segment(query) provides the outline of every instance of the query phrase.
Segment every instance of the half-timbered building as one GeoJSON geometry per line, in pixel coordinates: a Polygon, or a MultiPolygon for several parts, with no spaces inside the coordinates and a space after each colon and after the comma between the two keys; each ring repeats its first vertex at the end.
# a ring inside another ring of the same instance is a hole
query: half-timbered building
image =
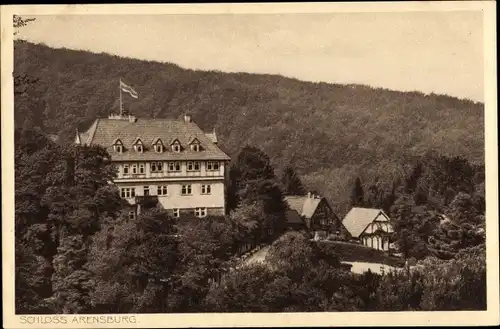
{"type": "Polygon", "coordinates": [[[306,194],[305,196],[295,195],[288,195],[284,197],[284,199],[288,205],[287,218],[289,228],[294,229],[298,229],[303,228],[310,231],[317,237],[325,237],[329,234],[334,233],[342,234],[345,230],[340,220],[334,212],[326,199],[326,198],[310,193],[306,194]]]}
{"type": "Polygon", "coordinates": [[[345,217],[342,223],[349,233],[352,238],[356,239],[365,246],[380,250],[388,251],[391,247],[391,238],[394,231],[390,218],[382,209],[365,208],[353,207],[345,217]]]}

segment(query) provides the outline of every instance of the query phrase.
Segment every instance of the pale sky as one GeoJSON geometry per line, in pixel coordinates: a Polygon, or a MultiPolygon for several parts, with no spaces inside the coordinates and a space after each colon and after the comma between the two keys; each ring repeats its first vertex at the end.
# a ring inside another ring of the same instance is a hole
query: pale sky
{"type": "Polygon", "coordinates": [[[471,12],[343,13],[313,14],[189,15],[118,15],[36,16],[36,21],[21,29],[19,36],[30,41],[43,43],[50,46],[110,53],[126,57],[174,63],[184,68],[222,71],[279,74],[308,81],[322,81],[334,83],[356,83],[398,90],[445,94],[484,102],[483,59],[483,22],[481,12],[471,12]]]}

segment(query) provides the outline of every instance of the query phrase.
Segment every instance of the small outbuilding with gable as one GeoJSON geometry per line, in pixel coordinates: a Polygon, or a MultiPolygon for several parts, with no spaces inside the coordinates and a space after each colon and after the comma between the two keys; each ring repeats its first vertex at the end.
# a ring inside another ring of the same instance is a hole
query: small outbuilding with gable
{"type": "Polygon", "coordinates": [[[298,195],[288,195],[283,198],[288,205],[287,216],[288,227],[292,229],[306,229],[313,233],[316,237],[325,237],[329,234],[339,232],[339,234],[345,231],[340,220],[333,211],[326,198],[311,193],[304,196],[298,195]]]}
{"type": "Polygon", "coordinates": [[[359,240],[364,245],[379,250],[387,251],[392,248],[391,244],[391,240],[394,230],[389,216],[381,209],[353,207],[347,214],[342,222],[352,238],[359,240]]]}

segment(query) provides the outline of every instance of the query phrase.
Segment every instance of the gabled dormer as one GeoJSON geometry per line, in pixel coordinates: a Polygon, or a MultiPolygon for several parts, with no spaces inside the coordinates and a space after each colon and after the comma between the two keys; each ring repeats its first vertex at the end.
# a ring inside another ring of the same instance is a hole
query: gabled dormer
{"type": "Polygon", "coordinates": [[[133,144],[134,150],[139,153],[143,153],[144,151],[144,145],[141,139],[137,137],[133,144]]]}
{"type": "Polygon", "coordinates": [[[164,144],[160,138],[155,138],[157,139],[153,140],[152,146],[156,153],[163,153],[165,150],[164,144]]]}
{"type": "Polygon", "coordinates": [[[195,137],[194,137],[190,139],[189,144],[190,148],[192,151],[197,152],[201,151],[201,144],[199,140],[195,137]]]}
{"type": "Polygon", "coordinates": [[[182,148],[182,146],[180,142],[176,137],[175,140],[174,138],[170,144],[170,145],[172,152],[176,152],[177,153],[181,152],[182,148]]]}
{"type": "Polygon", "coordinates": [[[115,139],[115,141],[113,143],[113,148],[115,152],[119,153],[123,153],[124,149],[124,147],[122,141],[119,139],[115,139]]]}

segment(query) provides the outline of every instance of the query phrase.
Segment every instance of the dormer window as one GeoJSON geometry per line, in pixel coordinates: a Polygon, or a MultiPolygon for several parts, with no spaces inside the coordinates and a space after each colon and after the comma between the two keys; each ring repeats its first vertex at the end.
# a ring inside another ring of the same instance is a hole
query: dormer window
{"type": "Polygon", "coordinates": [[[199,152],[201,149],[200,143],[198,139],[196,138],[192,138],[189,143],[191,150],[195,152],[199,152]]]}
{"type": "Polygon", "coordinates": [[[138,137],[134,142],[133,144],[134,148],[135,151],[139,153],[143,153],[144,149],[144,146],[142,142],[138,137]]]}
{"type": "Polygon", "coordinates": [[[153,143],[153,147],[156,153],[163,153],[164,151],[164,146],[161,140],[162,139],[157,138],[153,143]]]}
{"type": "Polygon", "coordinates": [[[171,148],[173,152],[179,153],[181,150],[181,145],[179,141],[180,140],[175,139],[171,144],[171,148]]]}
{"type": "Polygon", "coordinates": [[[118,139],[114,142],[113,147],[115,152],[119,153],[123,153],[123,142],[122,144],[121,140],[118,139]]]}

